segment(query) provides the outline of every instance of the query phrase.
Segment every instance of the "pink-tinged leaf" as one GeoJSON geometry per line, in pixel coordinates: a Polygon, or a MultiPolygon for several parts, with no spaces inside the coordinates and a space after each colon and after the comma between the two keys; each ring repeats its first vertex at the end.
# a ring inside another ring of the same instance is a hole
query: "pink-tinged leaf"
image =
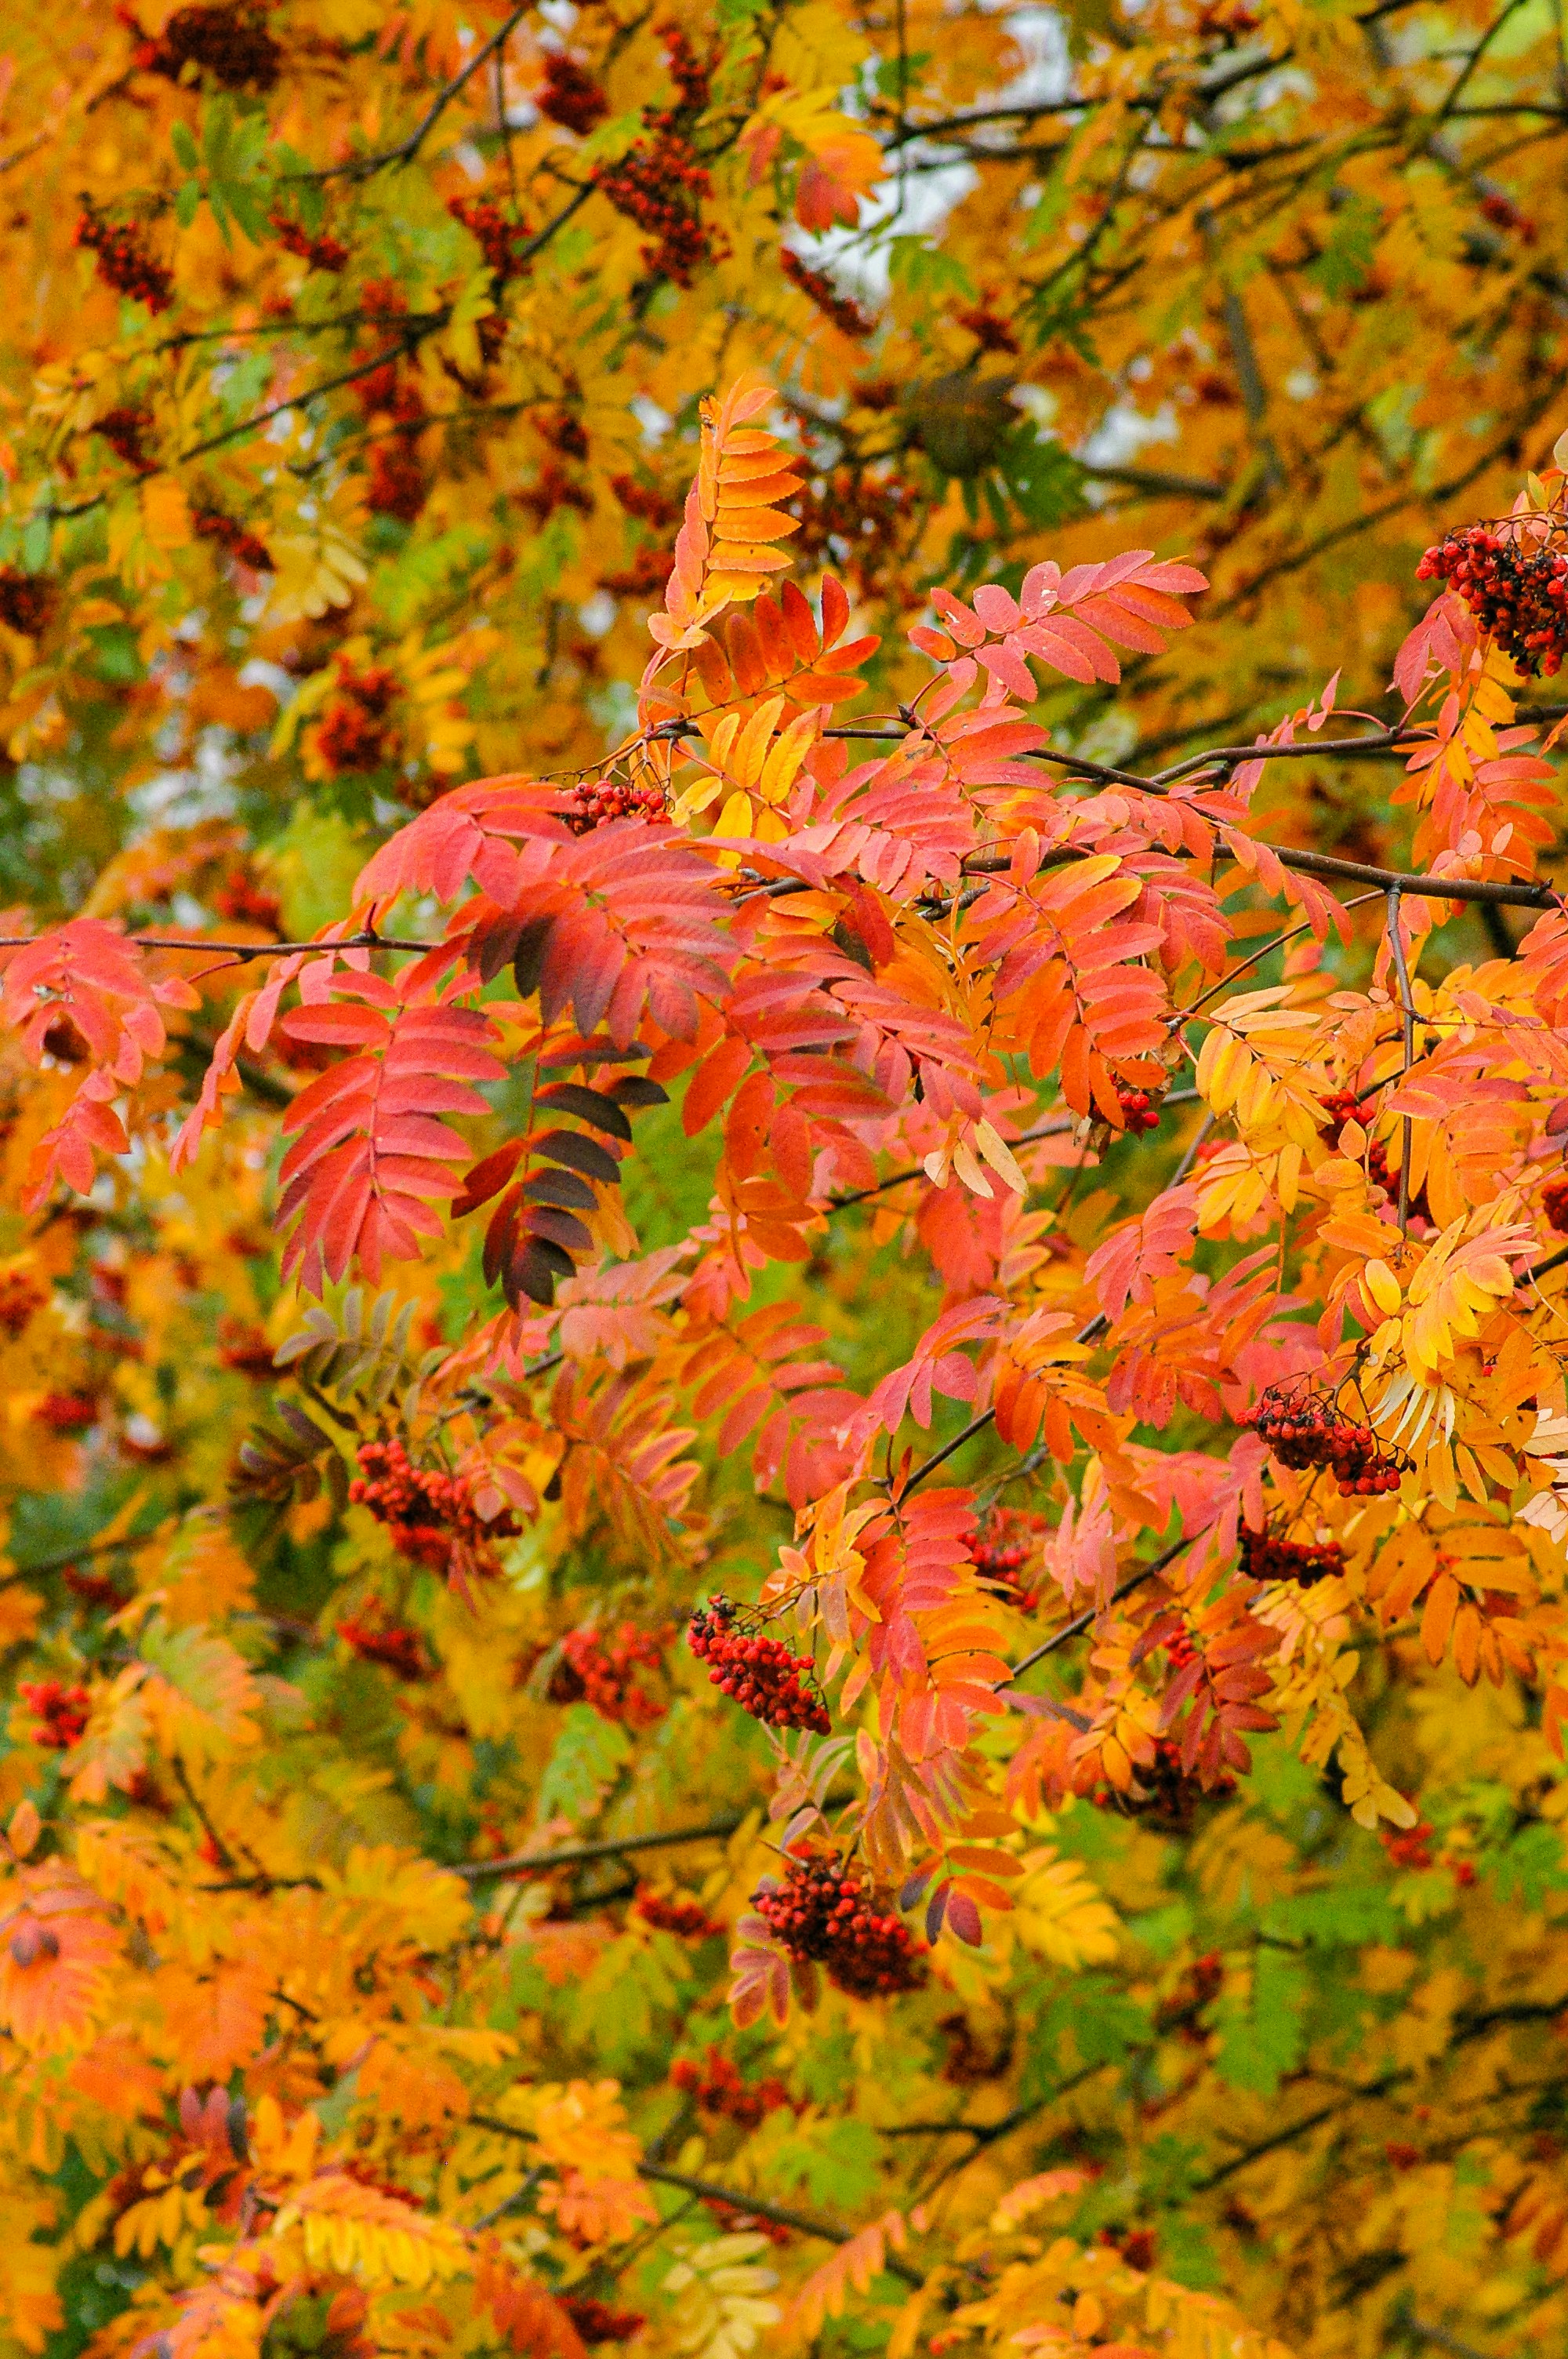
{"type": "Polygon", "coordinates": [[[974,1900],[966,1893],[954,1888],[948,1895],[946,1908],[946,1922],[956,1936],[968,1946],[979,1947],[982,1943],[983,1930],[979,1911],[974,1900]]]}

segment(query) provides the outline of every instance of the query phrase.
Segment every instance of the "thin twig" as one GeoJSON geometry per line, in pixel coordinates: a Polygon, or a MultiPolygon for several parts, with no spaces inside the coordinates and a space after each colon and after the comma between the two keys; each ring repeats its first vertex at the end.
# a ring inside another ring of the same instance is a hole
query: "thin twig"
{"type": "Polygon", "coordinates": [[[524,4],[514,9],[495,33],[480,48],[472,59],[440,91],[414,131],[399,146],[373,157],[354,158],[342,165],[283,177],[322,182],[341,176],[362,179],[389,166],[402,166],[416,158],[426,137],[452,101],[494,53],[502,48],[528,12],[533,0],[524,0],[524,4]]]}
{"type": "Polygon", "coordinates": [[[1116,1589],[1104,1606],[1089,1607],[1012,1667],[1014,1680],[1083,1631],[1113,1605],[1121,1602],[1149,1580],[1162,1572],[1178,1556],[1205,1535],[1201,1533],[1181,1538],[1148,1564],[1141,1567],[1116,1589]]]}
{"type": "Polygon", "coordinates": [[[521,1852],[492,1861],[457,1864],[451,1872],[475,1882],[546,1872],[552,1869],[635,1852],[729,1837],[742,1824],[749,1812],[735,1810],[699,1824],[640,1835],[595,1840],[546,1852],[521,1852]]]}
{"type": "MultiPolygon", "coordinates": [[[[762,2218],[816,2238],[838,2245],[848,2244],[858,2232],[824,2219],[663,2166],[640,2163],[638,2175],[655,2183],[670,2185],[707,2201],[723,2203],[739,2212],[762,2218]]],[[[892,2254],[885,2255],[881,2267],[915,2288],[924,2286],[924,2276],[892,2254]]]]}

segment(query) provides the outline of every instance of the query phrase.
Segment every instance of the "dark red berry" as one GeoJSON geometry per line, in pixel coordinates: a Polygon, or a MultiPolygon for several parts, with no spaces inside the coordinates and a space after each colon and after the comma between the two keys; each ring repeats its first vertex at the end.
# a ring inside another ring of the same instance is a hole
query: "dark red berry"
{"type": "Polygon", "coordinates": [[[1244,1528],[1239,1538],[1240,1564],[1247,1578],[1262,1582],[1293,1582],[1301,1587],[1308,1587],[1344,1570],[1344,1554],[1336,1544],[1312,1545],[1244,1528]]]}
{"type": "Polygon", "coordinates": [[[888,1995],[921,1987],[926,1970],[902,1919],[890,1909],[880,1909],[864,1877],[837,1855],[819,1854],[790,1860],[783,1885],[769,1879],[752,1896],[753,1905],[783,1947],[795,1959],[822,1963],[835,1987],[860,1997],[888,1995]]]}
{"type": "Polygon", "coordinates": [[[781,1640],[762,1634],[755,1618],[721,1595],[693,1612],[687,1635],[693,1655],[708,1665],[710,1681],[766,1726],[828,1734],[832,1726],[810,1657],[792,1655],[781,1640]]]}
{"type": "Polygon", "coordinates": [[[401,1440],[362,1444],[357,1455],[362,1473],[349,1486],[349,1497],[387,1526],[395,1546],[405,1555],[438,1571],[449,1569],[455,1543],[481,1555],[495,1539],[515,1536],[518,1527],[507,1510],[486,1522],[476,1512],[463,1481],[438,1470],[414,1468],[401,1440]]]}
{"type": "Polygon", "coordinates": [[[619,820],[631,819],[654,823],[668,817],[668,804],[664,789],[655,784],[637,786],[607,778],[574,788],[569,805],[561,811],[566,825],[574,835],[581,836],[619,820]]]}
{"type": "Polygon", "coordinates": [[[1463,600],[1481,627],[1525,676],[1557,673],[1568,643],[1568,592],[1563,581],[1568,570],[1554,526],[1542,532],[1541,519],[1521,517],[1493,525],[1478,524],[1461,529],[1450,528],[1441,543],[1426,551],[1417,570],[1417,579],[1441,579],[1463,600]]]}
{"type": "Polygon", "coordinates": [[[549,1700],[558,1703],[586,1701],[604,1720],[633,1727],[649,1726],[664,1716],[668,1705],[638,1677],[643,1669],[662,1670],[665,1648],[673,1633],[668,1628],[651,1634],[626,1621],[614,1633],[589,1624],[567,1633],[546,1691],[549,1700]]]}
{"type": "Polygon", "coordinates": [[[46,1749],[68,1750],[79,1742],[87,1725],[90,1707],[87,1689],[81,1685],[67,1686],[53,1679],[36,1682],[19,1681],[17,1691],[35,1717],[30,1734],[34,1742],[46,1749]]]}

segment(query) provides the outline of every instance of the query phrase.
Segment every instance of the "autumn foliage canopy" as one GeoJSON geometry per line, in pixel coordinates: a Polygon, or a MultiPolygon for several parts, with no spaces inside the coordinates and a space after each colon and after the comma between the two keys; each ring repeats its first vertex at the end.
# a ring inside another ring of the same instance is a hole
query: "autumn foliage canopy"
{"type": "Polygon", "coordinates": [[[1543,0],[1067,0],[1061,9],[895,0],[126,2],[12,5],[0,64],[7,310],[0,341],[0,2359],[544,2359],[1041,2354],[1044,2359],[1552,2359],[1568,2326],[1568,930],[1559,666],[1568,648],[1568,251],[1562,27],[1543,0]]]}

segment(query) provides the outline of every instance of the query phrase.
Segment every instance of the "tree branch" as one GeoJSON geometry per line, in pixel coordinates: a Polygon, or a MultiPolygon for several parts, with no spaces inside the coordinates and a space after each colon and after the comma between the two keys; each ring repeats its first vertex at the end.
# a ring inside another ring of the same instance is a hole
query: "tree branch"
{"type": "Polygon", "coordinates": [[[546,1852],[520,1852],[493,1861],[456,1864],[450,1872],[475,1882],[546,1872],[551,1869],[627,1854],[728,1837],[741,1825],[749,1812],[735,1810],[699,1824],[647,1834],[594,1840],[546,1852]]]}

